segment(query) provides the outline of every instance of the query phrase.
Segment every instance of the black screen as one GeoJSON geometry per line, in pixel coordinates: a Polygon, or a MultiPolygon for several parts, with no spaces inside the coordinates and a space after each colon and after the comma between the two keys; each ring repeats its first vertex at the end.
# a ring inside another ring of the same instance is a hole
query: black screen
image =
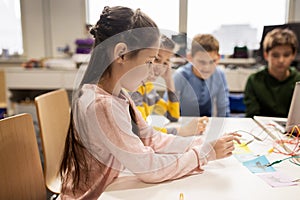
{"type": "MultiPolygon", "coordinates": [[[[298,45],[300,45],[300,23],[286,23],[288,24],[274,25],[270,25],[264,26],[262,36],[260,43],[260,47],[259,52],[257,55],[258,57],[258,61],[262,64],[266,64],[266,62],[263,58],[263,41],[267,33],[272,30],[276,28],[288,28],[293,31],[296,35],[298,40],[298,45]]],[[[299,70],[300,68],[300,46],[298,46],[298,51],[295,60],[291,65],[294,66],[299,70]]]]}

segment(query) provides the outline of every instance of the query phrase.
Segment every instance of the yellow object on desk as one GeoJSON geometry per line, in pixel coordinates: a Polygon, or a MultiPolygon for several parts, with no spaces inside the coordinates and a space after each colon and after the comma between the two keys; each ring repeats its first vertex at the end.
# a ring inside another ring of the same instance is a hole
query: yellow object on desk
{"type": "Polygon", "coordinates": [[[180,197],[179,200],[184,200],[184,196],[183,193],[180,193],[180,197]]]}
{"type": "Polygon", "coordinates": [[[235,150],[232,152],[235,154],[239,154],[252,153],[252,152],[249,148],[247,144],[248,143],[244,143],[238,144],[236,142],[235,146],[235,150]]]}

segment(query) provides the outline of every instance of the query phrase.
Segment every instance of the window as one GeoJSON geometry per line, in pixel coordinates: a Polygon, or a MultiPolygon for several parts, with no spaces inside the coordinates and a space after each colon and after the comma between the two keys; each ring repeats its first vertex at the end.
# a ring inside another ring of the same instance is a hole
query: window
{"type": "MultiPolygon", "coordinates": [[[[242,46],[246,45],[249,49],[258,49],[261,38],[264,25],[273,25],[286,23],[287,15],[287,5],[289,0],[228,0],[224,1],[216,0],[189,0],[187,14],[187,31],[188,43],[196,33],[211,33],[220,41],[220,54],[233,54],[233,46],[242,46]]],[[[134,9],[140,8],[152,18],[158,25],[161,29],[173,31],[173,34],[178,32],[179,26],[179,0],[129,0],[87,0],[87,22],[93,24],[98,20],[100,13],[105,5],[113,6],[118,5],[128,6],[134,9]],[[173,12],[166,12],[168,10],[173,12]]]]}
{"type": "MultiPolygon", "coordinates": [[[[178,32],[179,24],[179,0],[150,0],[152,1],[146,0],[100,0],[102,1],[96,0],[87,0],[87,23],[94,24],[97,22],[104,6],[126,6],[135,9],[139,8],[155,21],[160,29],[167,30],[172,32],[172,34],[178,32]]],[[[166,35],[171,36],[166,33],[166,35]]]]}
{"type": "Polygon", "coordinates": [[[21,19],[20,4],[20,0],[2,0],[0,3],[0,51],[2,55],[3,48],[7,50],[9,55],[10,55],[19,54],[17,55],[23,54],[23,47],[22,32],[21,19]]]}
{"type": "Polygon", "coordinates": [[[246,45],[250,49],[258,49],[264,25],[273,25],[286,23],[287,6],[288,0],[228,0],[224,1],[216,0],[188,0],[188,12],[187,34],[188,38],[192,38],[195,34],[202,33],[211,33],[220,41],[220,54],[233,54],[233,46],[242,46],[246,45]]]}

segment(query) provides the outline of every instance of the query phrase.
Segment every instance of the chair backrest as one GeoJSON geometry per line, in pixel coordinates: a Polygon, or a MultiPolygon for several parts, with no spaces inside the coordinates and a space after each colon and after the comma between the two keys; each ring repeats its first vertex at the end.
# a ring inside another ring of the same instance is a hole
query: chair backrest
{"type": "Polygon", "coordinates": [[[41,140],[42,140],[44,160],[44,174],[47,188],[54,193],[59,194],[61,189],[61,181],[59,173],[60,164],[62,159],[65,144],[65,140],[67,135],[70,119],[70,105],[66,89],[59,89],[38,96],[35,98],[35,102],[39,124],[41,140]]]}
{"type": "Polygon", "coordinates": [[[0,120],[0,158],[1,162],[0,167],[0,199],[46,199],[46,190],[41,162],[33,122],[31,115],[26,113],[27,114],[20,114],[0,120]]]}

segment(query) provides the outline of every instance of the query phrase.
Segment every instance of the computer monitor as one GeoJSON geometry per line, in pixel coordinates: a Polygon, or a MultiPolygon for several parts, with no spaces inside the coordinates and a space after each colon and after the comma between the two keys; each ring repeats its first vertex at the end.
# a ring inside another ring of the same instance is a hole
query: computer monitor
{"type": "Polygon", "coordinates": [[[299,126],[300,122],[300,81],[298,82],[296,82],[296,83],[293,94],[288,115],[286,126],[286,128],[285,128],[287,132],[291,132],[294,126],[299,126]]]}
{"type": "Polygon", "coordinates": [[[294,61],[291,65],[296,67],[296,68],[300,69],[300,23],[286,23],[288,24],[272,25],[268,25],[264,26],[262,36],[261,38],[259,51],[257,54],[258,58],[258,62],[259,62],[262,64],[266,64],[266,62],[263,57],[263,42],[265,37],[267,33],[276,28],[287,28],[293,31],[296,35],[298,39],[298,51],[296,57],[294,61]]]}
{"type": "Polygon", "coordinates": [[[183,57],[187,56],[186,55],[187,45],[187,37],[186,33],[180,33],[176,35],[172,35],[172,39],[179,47],[178,53],[177,51],[176,54],[183,57]]]}

